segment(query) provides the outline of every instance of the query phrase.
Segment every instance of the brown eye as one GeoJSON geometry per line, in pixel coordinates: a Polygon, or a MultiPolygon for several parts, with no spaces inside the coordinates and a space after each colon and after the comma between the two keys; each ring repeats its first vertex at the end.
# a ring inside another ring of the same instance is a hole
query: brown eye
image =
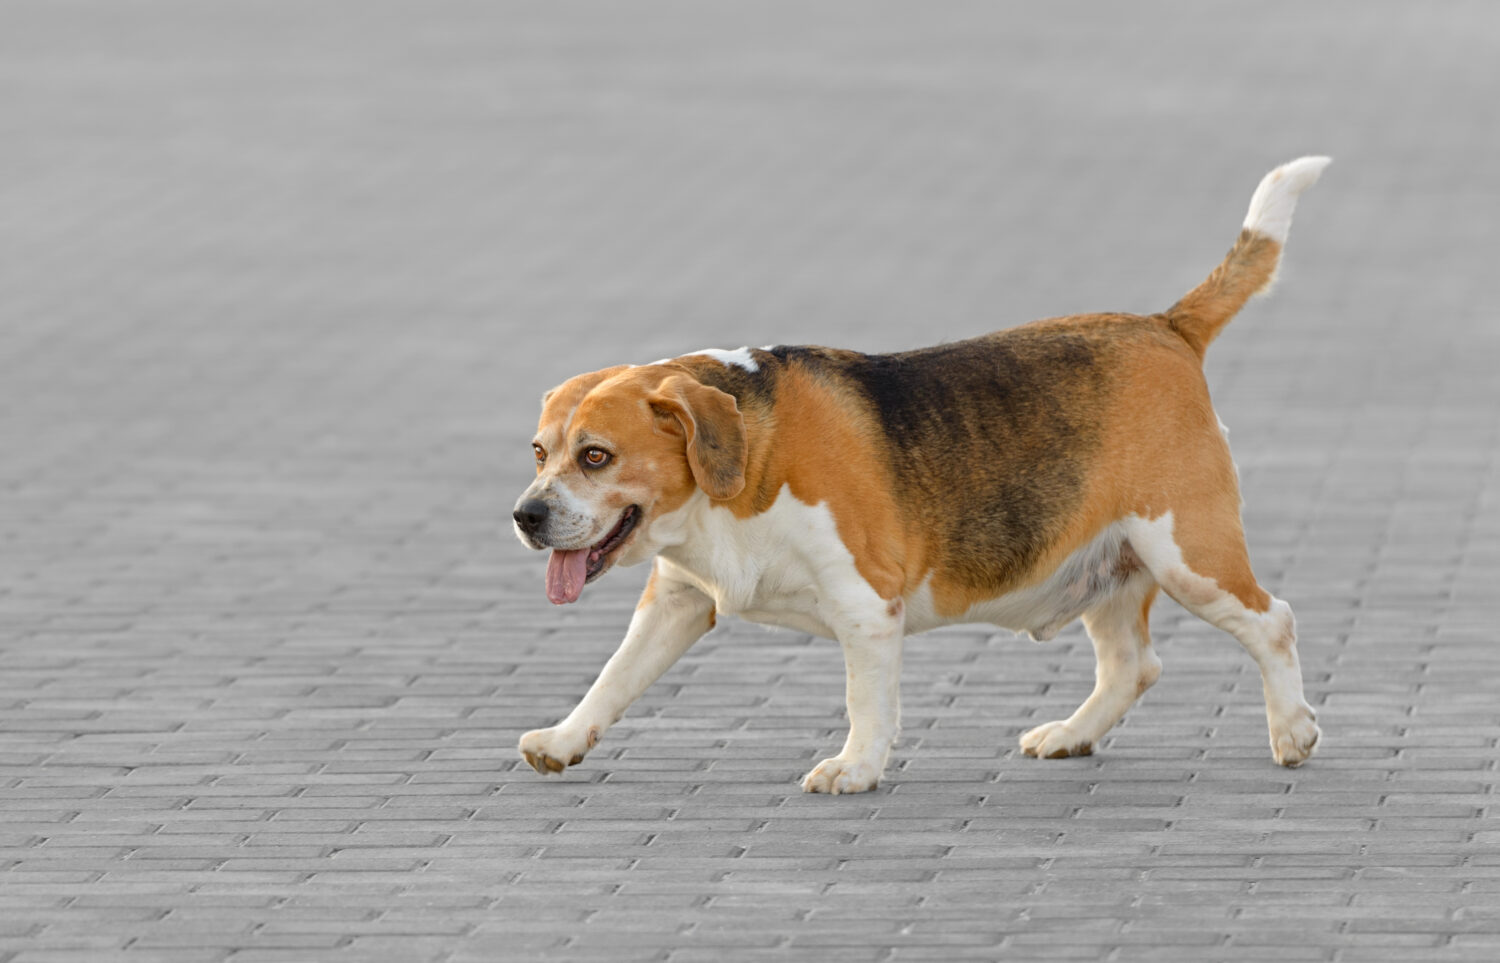
{"type": "Polygon", "coordinates": [[[611,457],[609,453],[599,448],[588,448],[583,454],[582,459],[585,466],[591,468],[602,468],[610,461],[611,457]]]}
{"type": "Polygon", "coordinates": [[[546,458],[546,451],[538,444],[533,444],[533,448],[536,461],[539,465],[545,462],[546,458]]]}

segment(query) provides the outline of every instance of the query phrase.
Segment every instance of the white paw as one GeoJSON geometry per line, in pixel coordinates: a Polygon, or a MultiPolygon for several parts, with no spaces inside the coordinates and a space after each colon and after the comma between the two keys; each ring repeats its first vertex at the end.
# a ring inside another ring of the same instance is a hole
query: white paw
{"type": "Polygon", "coordinates": [[[560,773],[567,767],[580,764],[589,750],[599,743],[600,727],[593,726],[583,730],[576,730],[559,726],[526,733],[520,738],[518,748],[528,764],[539,773],[544,775],[560,773]]]}
{"type": "Polygon", "coordinates": [[[1315,712],[1305,704],[1295,713],[1271,727],[1270,738],[1273,756],[1277,763],[1289,767],[1298,767],[1311,756],[1321,737],[1321,731],[1317,725],[1315,712]]]}
{"type": "Polygon", "coordinates": [[[859,759],[849,760],[837,756],[824,760],[803,778],[802,787],[805,792],[836,794],[858,793],[872,790],[878,785],[881,774],[880,767],[859,759]]]}
{"type": "Polygon", "coordinates": [[[1055,721],[1041,725],[1022,734],[1019,741],[1024,754],[1031,757],[1052,759],[1091,755],[1093,751],[1093,739],[1078,734],[1063,721],[1055,721]]]}

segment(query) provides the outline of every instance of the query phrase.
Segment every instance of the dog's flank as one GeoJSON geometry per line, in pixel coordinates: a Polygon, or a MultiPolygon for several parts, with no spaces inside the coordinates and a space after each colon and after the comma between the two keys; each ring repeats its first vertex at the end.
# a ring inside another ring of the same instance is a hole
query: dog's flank
{"type": "MultiPolygon", "coordinates": [[[[1081,616],[1099,656],[1095,690],[1071,717],[1028,730],[1020,742],[1026,755],[1051,758],[1089,753],[1161,672],[1149,638],[1149,609],[1160,590],[1239,641],[1262,669],[1273,758],[1297,766],[1312,753],[1320,735],[1303,693],[1291,610],[1261,587],[1251,570],[1241,525],[1237,474],[1202,374],[1203,350],[1226,322],[1274,277],[1296,199],[1328,162],[1305,157],[1268,174],[1255,192],[1238,241],[1209,278],[1166,311],[1152,315],[1100,314],[1046,320],[951,344],[879,356],[819,347],[707,350],[651,364],[581,375],[547,394],[536,440],[538,476],[516,507],[517,532],[529,546],[588,555],[588,580],[614,565],[654,559],[654,572],[622,646],[580,705],[560,725],[524,735],[521,752],[541,772],[576,764],[636,697],[724,612],[838,639],[846,656],[850,733],[842,752],[815,767],[802,784],[811,792],[859,792],[876,786],[898,727],[901,638],[945,623],[989,622],[1045,639],[1081,616]]],[[[552,600],[572,603],[583,587],[557,578],[552,600]]]]}

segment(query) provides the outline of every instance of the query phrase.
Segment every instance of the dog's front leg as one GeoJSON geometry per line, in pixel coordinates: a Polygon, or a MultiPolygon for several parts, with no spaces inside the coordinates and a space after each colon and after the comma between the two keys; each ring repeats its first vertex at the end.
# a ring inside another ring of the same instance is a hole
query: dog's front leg
{"type": "Polygon", "coordinates": [[[568,766],[579,764],[609,726],[618,720],[630,705],[696,641],[714,625],[715,602],[696,587],[664,575],[658,563],[647,584],[622,643],[578,706],[555,727],[528,732],[519,740],[519,750],[528,763],[541,774],[559,773],[568,766]]]}
{"type": "Polygon", "coordinates": [[[899,682],[904,632],[904,605],[899,598],[889,602],[882,600],[871,612],[845,613],[830,621],[843,649],[846,667],[846,702],[850,728],[844,747],[838,755],[824,760],[802,780],[804,791],[837,794],[869,791],[877,786],[900,727],[899,682]]]}

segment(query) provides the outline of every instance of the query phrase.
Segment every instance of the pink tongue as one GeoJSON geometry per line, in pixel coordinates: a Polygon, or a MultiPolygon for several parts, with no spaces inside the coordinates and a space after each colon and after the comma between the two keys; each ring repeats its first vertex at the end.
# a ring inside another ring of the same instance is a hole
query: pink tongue
{"type": "Polygon", "coordinates": [[[560,550],[554,549],[550,555],[546,578],[546,595],[551,602],[559,605],[574,602],[579,598],[587,576],[587,562],[589,549],[571,550],[560,550]]]}

